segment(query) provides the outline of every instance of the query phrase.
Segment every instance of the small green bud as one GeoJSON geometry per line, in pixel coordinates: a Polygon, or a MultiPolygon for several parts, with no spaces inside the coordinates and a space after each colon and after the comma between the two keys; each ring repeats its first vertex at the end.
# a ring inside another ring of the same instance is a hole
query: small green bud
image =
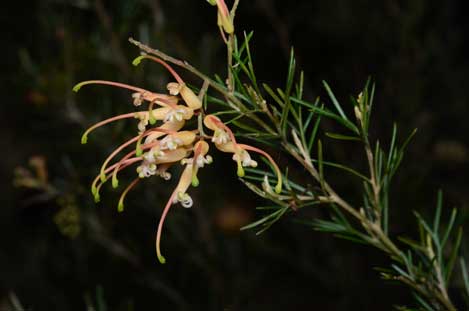
{"type": "Polygon", "coordinates": [[[99,203],[100,201],[100,196],[98,192],[97,191],[94,195],[94,201],[95,203],[99,203]]]}
{"type": "Polygon", "coordinates": [[[113,188],[117,188],[119,184],[118,180],[115,173],[114,175],[113,173],[112,180],[112,186],[113,188]]]}
{"type": "Polygon", "coordinates": [[[138,66],[143,58],[145,58],[145,56],[140,56],[136,58],[132,61],[132,65],[137,66],[138,66]]]}
{"type": "Polygon", "coordinates": [[[141,147],[141,138],[139,138],[136,144],[136,156],[140,157],[142,155],[143,151],[141,147]]]}
{"type": "Polygon", "coordinates": [[[81,144],[87,144],[88,138],[87,133],[85,133],[81,138],[81,144]]]}
{"type": "Polygon", "coordinates": [[[245,176],[245,172],[243,166],[242,168],[241,162],[238,162],[238,164],[237,173],[238,177],[243,177],[245,176]]]}
{"type": "Polygon", "coordinates": [[[194,187],[198,187],[199,183],[199,181],[197,177],[198,176],[193,176],[192,179],[192,186],[194,187]]]}
{"type": "Polygon", "coordinates": [[[119,201],[117,209],[119,213],[123,212],[124,210],[124,205],[122,201],[119,201]]]}
{"type": "Polygon", "coordinates": [[[83,86],[83,82],[77,84],[73,87],[73,91],[75,92],[78,92],[81,88],[83,86]]]}
{"type": "Polygon", "coordinates": [[[101,170],[100,174],[100,178],[101,182],[104,182],[102,183],[106,182],[106,175],[104,171],[104,170],[105,169],[101,170]]]}
{"type": "Polygon", "coordinates": [[[165,264],[166,263],[166,259],[161,255],[158,255],[158,259],[161,264],[165,264]]]}
{"type": "Polygon", "coordinates": [[[156,123],[156,120],[153,114],[153,112],[151,109],[149,112],[149,122],[152,126],[153,125],[156,123]]]}
{"type": "Polygon", "coordinates": [[[137,145],[136,148],[136,156],[140,157],[142,155],[143,151],[140,146],[141,145],[137,145]]]}
{"type": "Polygon", "coordinates": [[[278,194],[280,194],[282,190],[282,184],[280,183],[278,183],[275,188],[275,192],[278,194]]]}

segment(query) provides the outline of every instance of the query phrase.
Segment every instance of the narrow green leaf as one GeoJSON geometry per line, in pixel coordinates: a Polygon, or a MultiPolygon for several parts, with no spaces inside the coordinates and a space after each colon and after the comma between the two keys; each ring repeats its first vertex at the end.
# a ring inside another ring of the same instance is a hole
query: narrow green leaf
{"type": "Polygon", "coordinates": [[[413,138],[417,131],[417,128],[415,128],[409,135],[405,141],[404,142],[400,149],[402,153],[405,150],[408,144],[412,138],[413,138]]]}
{"type": "MultiPolygon", "coordinates": [[[[425,239],[425,229],[420,221],[417,221],[419,232],[420,244],[422,244],[422,245],[426,242],[425,239]]],[[[414,213],[415,215],[415,212],[414,213]]]]}
{"type": "Polygon", "coordinates": [[[459,252],[460,246],[462,240],[463,232],[461,227],[459,227],[454,245],[452,245],[452,249],[451,254],[449,258],[447,268],[446,266],[446,271],[445,280],[446,284],[450,284],[449,283],[457,256],[459,252]]]}
{"type": "Polygon", "coordinates": [[[281,129],[284,137],[285,136],[286,136],[287,131],[288,119],[288,115],[291,108],[291,102],[289,101],[285,101],[285,104],[282,111],[282,115],[280,121],[281,129]]]}
{"type": "Polygon", "coordinates": [[[334,113],[329,110],[324,108],[320,108],[312,104],[302,100],[292,97],[291,99],[292,101],[305,106],[309,108],[319,114],[337,121],[338,122],[352,131],[356,134],[358,135],[360,133],[358,129],[355,124],[346,119],[344,119],[340,116],[334,113]]]}
{"type": "Polygon", "coordinates": [[[241,56],[246,48],[250,41],[253,36],[254,31],[252,31],[248,34],[244,36],[244,41],[241,47],[238,52],[240,56],[241,56]]]}
{"type": "Polygon", "coordinates": [[[319,173],[321,186],[324,190],[324,178],[323,159],[323,153],[321,140],[318,140],[318,159],[319,173]]]}
{"type": "Polygon", "coordinates": [[[281,218],[290,208],[289,207],[285,207],[281,209],[279,214],[276,215],[272,220],[267,223],[265,223],[263,228],[257,232],[256,231],[256,235],[260,235],[261,234],[267,230],[281,218]]]}
{"type": "Polygon", "coordinates": [[[364,245],[368,245],[370,244],[369,242],[364,240],[359,237],[354,236],[350,235],[342,234],[334,234],[334,236],[339,238],[351,241],[355,243],[364,245]]]}
{"type": "MultiPolygon", "coordinates": [[[[225,125],[229,125],[231,123],[236,123],[237,120],[242,118],[246,116],[243,114],[238,114],[237,116],[233,117],[233,118],[228,120],[224,122],[225,125]]],[[[240,124],[242,124],[241,122],[240,124]]]]}
{"type": "Polygon", "coordinates": [[[445,232],[441,241],[441,247],[443,248],[448,240],[449,237],[455,221],[456,219],[457,213],[457,209],[453,209],[445,232]]]}
{"type": "Polygon", "coordinates": [[[276,89],[276,90],[278,94],[282,100],[283,101],[285,102],[286,100],[286,96],[283,90],[279,88],[276,89]]]}
{"type": "Polygon", "coordinates": [[[225,110],[221,111],[218,111],[210,114],[213,115],[218,116],[230,114],[234,114],[238,115],[240,112],[236,110],[225,110]]]}
{"type": "Polygon", "coordinates": [[[393,125],[393,128],[391,142],[390,147],[388,153],[388,159],[386,169],[388,172],[390,169],[390,167],[391,161],[393,157],[395,145],[397,134],[397,126],[395,122],[393,125]]]}
{"type": "Polygon", "coordinates": [[[236,62],[236,66],[241,68],[241,69],[246,75],[252,83],[254,86],[255,77],[252,76],[249,67],[249,59],[247,60],[248,64],[248,66],[246,66],[245,61],[244,61],[237,55],[233,55],[234,58],[236,62]]]}
{"type": "Polygon", "coordinates": [[[431,228],[423,218],[418,212],[414,211],[414,214],[417,218],[419,222],[423,227],[427,233],[431,235],[433,240],[437,240],[437,237],[435,237],[434,233],[431,228]]]}
{"type": "MultiPolygon", "coordinates": [[[[258,132],[254,132],[256,133],[235,133],[235,136],[238,137],[244,137],[257,141],[264,141],[259,139],[257,138],[263,138],[272,140],[278,138],[278,135],[276,134],[264,133],[258,132]]],[[[273,145],[273,146],[277,145],[273,142],[271,141],[267,143],[269,144],[267,145],[273,145]]]]}
{"type": "Polygon", "coordinates": [[[394,264],[391,264],[391,266],[399,275],[404,276],[409,279],[412,280],[412,278],[408,273],[403,270],[398,266],[394,264]]]}
{"type": "Polygon", "coordinates": [[[437,197],[436,211],[435,213],[433,226],[433,230],[438,237],[438,235],[439,227],[441,215],[442,208],[443,202],[443,194],[441,190],[441,188],[438,192],[437,197]]]}
{"type": "Polygon", "coordinates": [[[386,235],[388,234],[389,220],[389,206],[388,191],[388,187],[383,187],[382,190],[382,222],[383,230],[386,235]]]}
{"type": "MultiPolygon", "coordinates": [[[[304,121],[303,131],[307,131],[308,127],[311,122],[312,119],[315,114],[315,112],[314,111],[310,111],[307,118],[306,119],[305,123],[304,121]]],[[[301,110],[301,107],[300,108],[301,110]]]]}
{"type": "Polygon", "coordinates": [[[333,219],[338,223],[342,224],[344,226],[349,230],[354,230],[349,222],[341,210],[334,204],[332,204],[330,205],[334,213],[333,219]]]}
{"type": "Polygon", "coordinates": [[[276,206],[276,205],[274,206],[260,206],[256,207],[256,210],[277,210],[283,207],[279,206],[276,206]]]}
{"type": "Polygon", "coordinates": [[[308,207],[317,205],[324,204],[323,202],[317,201],[311,201],[307,202],[307,201],[303,201],[301,202],[305,202],[307,203],[300,203],[302,204],[298,205],[298,208],[308,207]]]}
{"type": "Polygon", "coordinates": [[[469,276],[465,261],[466,260],[462,257],[460,257],[460,262],[461,270],[465,287],[466,293],[467,298],[469,298],[469,276]]]}
{"type": "MultiPolygon", "coordinates": [[[[241,80],[237,71],[236,70],[232,70],[232,76],[234,77],[235,87],[235,88],[238,92],[238,93],[242,95],[242,97],[246,99],[251,98],[251,97],[241,80]]],[[[249,101],[248,101],[249,103],[251,102],[249,101]]]]}
{"type": "Polygon", "coordinates": [[[357,141],[361,141],[361,139],[359,137],[346,135],[335,133],[327,132],[324,134],[328,137],[339,140],[357,141]]]}
{"type": "Polygon", "coordinates": [[[373,108],[374,99],[375,89],[375,83],[372,83],[371,91],[372,92],[368,92],[368,85],[371,80],[370,77],[367,82],[367,112],[365,115],[365,122],[364,127],[366,132],[368,132],[370,122],[370,118],[373,108]]]}
{"type": "Polygon", "coordinates": [[[413,293],[415,298],[422,307],[427,311],[435,311],[435,309],[430,306],[427,302],[416,293],[415,292],[413,293]]]}
{"type": "Polygon", "coordinates": [[[299,106],[298,107],[297,115],[298,117],[297,122],[300,133],[301,143],[302,141],[303,146],[306,146],[305,132],[304,128],[302,110],[303,112],[303,107],[299,106]]]}
{"type": "Polygon", "coordinates": [[[248,65],[250,73],[250,78],[254,86],[259,93],[260,93],[258,88],[257,85],[257,80],[256,78],[252,60],[249,44],[249,40],[247,40],[247,36],[245,31],[244,34],[246,45],[246,51],[248,58],[248,65]]]}
{"type": "MultiPolygon", "coordinates": [[[[325,165],[329,167],[332,167],[340,169],[352,174],[359,178],[368,183],[370,182],[369,178],[353,169],[347,166],[340,164],[332,162],[326,161],[322,161],[323,165],[325,165]]],[[[318,160],[312,159],[313,164],[314,163],[318,163],[318,160]]]]}
{"type": "Polygon", "coordinates": [[[284,102],[280,99],[270,87],[270,86],[264,83],[262,84],[264,88],[267,92],[277,103],[281,107],[285,106],[284,105],[284,102]]]}
{"type": "Polygon", "coordinates": [[[424,252],[426,251],[426,247],[422,245],[421,245],[416,241],[406,237],[402,237],[400,235],[397,239],[402,242],[406,244],[416,250],[424,252]]]}
{"type": "Polygon", "coordinates": [[[290,51],[290,55],[289,62],[287,78],[285,90],[285,94],[289,97],[293,84],[296,66],[296,62],[294,56],[294,51],[293,46],[290,51]]]}
{"type": "Polygon", "coordinates": [[[222,100],[215,97],[209,96],[207,95],[206,97],[208,101],[208,102],[220,105],[224,107],[226,107],[232,109],[232,108],[229,104],[222,100]]]}
{"type": "Polygon", "coordinates": [[[233,124],[238,127],[245,130],[250,132],[255,133],[259,132],[259,130],[252,127],[244,123],[239,122],[235,120],[236,121],[232,121],[233,124]]]}
{"type": "Polygon", "coordinates": [[[378,181],[378,183],[381,183],[383,171],[383,163],[385,155],[384,156],[384,151],[380,148],[379,141],[378,141],[376,145],[377,147],[377,154],[375,158],[375,162],[376,178],[378,181]]]}
{"type": "Polygon", "coordinates": [[[267,198],[267,194],[256,185],[245,180],[243,179],[245,178],[239,178],[239,179],[246,187],[257,195],[263,198],[267,198]]]}
{"type": "Polygon", "coordinates": [[[345,120],[349,120],[348,119],[342,109],[334,94],[333,93],[330,88],[326,81],[322,81],[325,88],[333,104],[339,113],[341,117],[345,120]]]}
{"type": "Polygon", "coordinates": [[[215,74],[215,78],[216,82],[219,82],[217,83],[224,87],[225,85],[225,83],[224,83],[222,78],[217,74],[215,74]]]}
{"type": "MultiPolygon", "coordinates": [[[[277,176],[271,172],[266,172],[266,171],[255,168],[245,168],[246,172],[247,172],[258,175],[257,177],[255,176],[248,176],[250,175],[245,176],[245,179],[250,178],[254,180],[261,181],[263,181],[265,175],[266,175],[270,178],[276,178],[277,176]]],[[[289,183],[291,187],[302,194],[312,195],[312,193],[305,188],[296,183],[292,182],[294,181],[289,180],[289,183]]]]}
{"type": "Polygon", "coordinates": [[[370,94],[368,102],[368,111],[371,112],[373,107],[375,91],[375,86],[376,86],[374,82],[373,81],[370,94]]]}
{"type": "Polygon", "coordinates": [[[415,134],[416,134],[417,130],[418,129],[414,129],[404,142],[402,146],[401,146],[396,154],[396,159],[394,160],[390,174],[391,178],[394,175],[402,160],[404,153],[405,150],[408,144],[415,134]]]}
{"type": "Polygon", "coordinates": [[[335,233],[342,232],[346,231],[346,228],[342,225],[331,221],[323,220],[318,219],[313,222],[313,226],[315,230],[323,232],[335,233]]]}
{"type": "Polygon", "coordinates": [[[297,84],[296,91],[296,96],[298,99],[302,99],[303,94],[304,82],[304,71],[302,70],[301,69],[299,83],[297,84]]]}
{"type": "Polygon", "coordinates": [[[315,123],[311,134],[309,138],[308,145],[307,145],[309,153],[313,152],[312,151],[312,149],[314,142],[319,126],[319,125],[321,121],[321,116],[318,116],[315,123]]]}
{"type": "Polygon", "coordinates": [[[278,209],[278,210],[252,223],[242,227],[240,230],[248,230],[254,228],[263,224],[271,219],[275,217],[280,213],[281,213],[282,209],[278,209]]]}
{"type": "MultiPolygon", "coordinates": [[[[364,209],[365,210],[367,219],[370,219],[371,221],[375,221],[375,214],[372,207],[371,206],[368,198],[370,197],[368,193],[363,193],[363,197],[364,209]]],[[[364,183],[365,188],[369,188],[368,185],[368,183],[364,183]]],[[[367,192],[369,192],[368,190],[367,192]]]]}

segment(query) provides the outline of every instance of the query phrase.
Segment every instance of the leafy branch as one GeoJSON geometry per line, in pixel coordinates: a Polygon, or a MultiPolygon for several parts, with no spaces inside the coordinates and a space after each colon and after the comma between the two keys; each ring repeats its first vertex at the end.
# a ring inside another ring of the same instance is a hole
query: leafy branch
{"type": "MultiPolygon", "coordinates": [[[[273,205],[258,208],[269,214],[242,229],[260,228],[258,233],[262,233],[284,216],[298,209],[320,205],[330,206],[330,219],[317,219],[307,223],[317,230],[331,233],[338,237],[374,247],[385,253],[390,259],[389,267],[380,268],[382,278],[400,282],[410,288],[421,310],[457,310],[448,292],[458,258],[465,290],[463,294],[469,298],[469,277],[465,261],[460,255],[463,228],[456,226],[457,211],[453,209],[445,227],[442,220],[443,208],[443,194],[438,192],[435,213],[431,224],[421,214],[415,213],[420,239],[392,236],[389,231],[390,223],[389,215],[391,183],[403,159],[406,148],[416,131],[411,132],[403,142],[399,143],[397,125],[393,126],[389,147],[385,148],[379,141],[371,142],[369,133],[375,90],[375,85],[369,80],[360,94],[351,100],[354,116],[350,118],[327,83],[322,83],[333,107],[329,108],[318,98],[312,102],[303,99],[304,72],[298,74],[292,49],[284,88],[274,88],[259,81],[255,72],[250,45],[253,36],[252,32],[243,34],[242,40],[232,32],[225,41],[227,48],[227,81],[220,78],[210,78],[185,61],[179,60],[130,38],[130,42],[138,47],[144,53],[154,55],[192,73],[204,81],[207,103],[219,108],[218,115],[233,117],[228,122],[239,128],[235,135],[273,146],[280,146],[283,151],[303,167],[308,176],[307,186],[294,181],[284,172],[285,188],[279,193],[274,192],[268,179],[275,177],[271,169],[251,168],[241,181],[257,195],[271,201],[273,205]],[[341,141],[352,141],[360,144],[363,149],[367,172],[362,172],[350,166],[325,160],[323,143],[318,137],[321,122],[326,118],[343,128],[342,133],[324,133],[327,137],[341,141]],[[361,185],[362,198],[360,203],[352,204],[341,195],[327,179],[326,174],[329,168],[341,170],[361,185]],[[208,93],[211,87],[219,96],[208,93]],[[254,181],[263,183],[259,188],[254,181]]],[[[230,14],[233,20],[238,2],[237,0],[230,14]]]]}

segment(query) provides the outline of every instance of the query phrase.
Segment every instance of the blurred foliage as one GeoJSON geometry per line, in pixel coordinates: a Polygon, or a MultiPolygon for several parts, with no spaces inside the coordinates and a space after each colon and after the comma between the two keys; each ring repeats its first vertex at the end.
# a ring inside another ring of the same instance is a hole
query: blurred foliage
{"type": "MultiPolygon", "coordinates": [[[[378,252],[346,243],[292,224],[291,220],[326,215],[322,210],[305,209],[284,219],[261,236],[236,230],[255,219],[254,206],[263,204],[234,178],[225,177],[218,163],[202,173],[200,180],[212,186],[196,190],[197,204],[190,212],[175,209],[167,227],[167,252],[174,260],[163,268],[155,262],[153,237],[161,204],[169,194],[156,182],[148,183],[129,195],[126,213],[118,215],[111,194],[98,205],[94,204],[87,188],[100,162],[116,142],[129,135],[128,123],[108,127],[95,134],[86,147],[80,145],[81,131],[90,124],[107,116],[124,112],[130,100],[124,94],[105,88],[96,88],[78,105],[70,90],[75,82],[91,78],[107,78],[118,81],[136,83],[162,89],[168,78],[159,67],[131,68],[130,61],[139,51],[126,41],[131,36],[196,65],[207,73],[223,72],[224,49],[216,31],[214,11],[203,1],[163,0],[117,1],[111,2],[84,0],[34,0],[27,3],[9,2],[0,14],[5,45],[0,81],[5,95],[0,111],[0,147],[5,155],[0,166],[2,189],[0,269],[0,307],[21,305],[34,310],[83,310],[99,304],[108,310],[144,310],[151,307],[191,310],[276,310],[312,308],[331,310],[392,310],[392,303],[407,304],[411,298],[405,291],[381,282],[370,266],[382,266],[385,261],[378,252]],[[44,165],[27,163],[38,154],[44,165]]],[[[273,85],[283,85],[290,44],[295,47],[299,67],[305,70],[305,98],[317,94],[327,95],[321,88],[320,80],[328,80],[339,100],[359,91],[370,74],[378,82],[372,136],[387,137],[395,119],[404,133],[416,127],[419,131],[395,180],[392,219],[399,219],[390,230],[397,234],[411,231],[413,220],[409,211],[418,206],[422,215],[433,215],[435,189],[442,187],[450,204],[461,208],[461,222],[467,222],[469,196],[466,174],[468,167],[468,99],[467,77],[469,73],[467,2],[462,0],[444,3],[434,0],[294,1],[255,0],[241,2],[237,28],[256,31],[252,46],[258,79],[273,85]]],[[[338,162],[354,162],[358,155],[330,141],[327,152],[338,162]]],[[[337,174],[331,176],[343,191],[353,194],[354,190],[337,174]]],[[[324,122],[325,131],[332,125],[324,122]]]]}

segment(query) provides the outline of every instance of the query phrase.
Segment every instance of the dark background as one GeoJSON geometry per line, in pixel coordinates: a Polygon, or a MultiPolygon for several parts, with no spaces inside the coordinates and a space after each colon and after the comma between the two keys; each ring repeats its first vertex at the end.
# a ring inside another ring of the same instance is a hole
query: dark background
{"type": "MultiPolygon", "coordinates": [[[[96,121],[131,110],[129,93],[107,87],[86,89],[75,95],[70,91],[75,83],[87,79],[104,79],[126,82],[162,90],[168,77],[160,67],[149,64],[134,69],[129,62],[140,52],[126,41],[131,36],[189,62],[209,74],[224,74],[224,49],[216,25],[216,12],[205,1],[161,0],[132,1],[44,0],[9,3],[0,13],[2,35],[0,127],[0,201],[0,310],[9,310],[10,300],[17,298],[26,310],[85,310],[91,306],[103,310],[391,310],[393,305],[412,304],[408,290],[380,280],[373,267],[387,264],[388,260],[379,252],[319,233],[294,221],[328,216],[323,209],[291,214],[261,236],[237,229],[260,216],[254,207],[265,204],[241,185],[229,158],[217,153],[214,164],[201,172],[201,185],[192,191],[195,202],[193,209],[174,208],[169,215],[163,235],[163,251],[169,262],[164,266],[157,263],[154,251],[154,236],[158,218],[174,183],[148,179],[127,197],[126,213],[118,214],[115,209],[119,194],[109,187],[104,189],[101,203],[94,204],[88,188],[106,155],[135,129],[132,121],[111,125],[92,134],[87,145],[80,145],[81,132],[96,121]]],[[[370,75],[378,87],[371,135],[387,145],[394,120],[399,124],[401,140],[414,128],[419,128],[393,187],[391,229],[393,236],[405,233],[414,234],[412,209],[430,216],[433,211],[437,188],[445,191],[445,213],[455,206],[462,210],[460,223],[467,223],[469,195],[467,179],[468,167],[469,60],[468,2],[463,0],[446,1],[346,0],[315,1],[241,0],[236,22],[238,32],[255,30],[252,49],[259,79],[276,87],[284,84],[290,46],[294,46],[300,67],[305,70],[307,99],[326,98],[320,80],[327,80],[340,100],[346,104],[349,95],[356,96],[370,75]]],[[[352,146],[326,141],[326,156],[347,163],[361,161],[363,155],[352,146]]],[[[357,194],[354,183],[331,171],[331,182],[353,199],[357,194]]],[[[456,278],[451,291],[459,302],[457,291],[460,281],[456,278]]],[[[188,81],[199,83],[186,73],[188,81]]]]}

